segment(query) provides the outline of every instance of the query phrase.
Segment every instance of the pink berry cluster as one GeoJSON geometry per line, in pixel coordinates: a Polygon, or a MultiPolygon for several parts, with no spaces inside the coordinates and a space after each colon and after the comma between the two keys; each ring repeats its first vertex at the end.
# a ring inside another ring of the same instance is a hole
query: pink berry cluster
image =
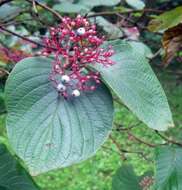
{"type": "Polygon", "coordinates": [[[153,177],[145,176],[140,182],[140,186],[141,186],[143,190],[148,190],[151,185],[153,184],[154,180],[154,178],[153,177]]]}
{"type": "Polygon", "coordinates": [[[88,69],[88,65],[91,65],[97,63],[107,66],[113,65],[114,63],[110,58],[114,53],[112,47],[110,46],[105,49],[101,47],[105,39],[103,36],[99,37],[96,30],[96,25],[92,24],[85,18],[79,15],[74,19],[68,17],[64,17],[61,24],[57,27],[50,28],[50,37],[46,37],[44,40],[44,44],[46,47],[42,52],[44,56],[48,56],[53,55],[55,59],[52,64],[53,64],[52,72],[50,77],[56,86],[61,95],[67,98],[71,96],[79,96],[82,91],[91,91],[95,90],[98,84],[100,84],[100,74],[88,69]]]}

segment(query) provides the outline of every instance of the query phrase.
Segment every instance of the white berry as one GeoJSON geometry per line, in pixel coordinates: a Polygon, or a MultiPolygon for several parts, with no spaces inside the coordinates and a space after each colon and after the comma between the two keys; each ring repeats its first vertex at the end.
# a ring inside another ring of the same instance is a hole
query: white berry
{"type": "Polygon", "coordinates": [[[76,89],[74,90],[73,90],[72,94],[75,98],[76,97],[80,96],[80,91],[76,89]]]}
{"type": "Polygon", "coordinates": [[[61,83],[60,82],[57,86],[57,90],[61,92],[64,92],[66,90],[66,86],[61,83]]]}
{"type": "Polygon", "coordinates": [[[77,34],[80,35],[84,35],[85,33],[86,32],[84,27],[81,27],[77,29],[77,34]]]}
{"type": "Polygon", "coordinates": [[[70,77],[67,75],[63,75],[61,78],[62,82],[68,83],[70,81],[70,77]]]}
{"type": "Polygon", "coordinates": [[[85,48],[84,51],[86,54],[88,52],[88,48],[85,48]]]}

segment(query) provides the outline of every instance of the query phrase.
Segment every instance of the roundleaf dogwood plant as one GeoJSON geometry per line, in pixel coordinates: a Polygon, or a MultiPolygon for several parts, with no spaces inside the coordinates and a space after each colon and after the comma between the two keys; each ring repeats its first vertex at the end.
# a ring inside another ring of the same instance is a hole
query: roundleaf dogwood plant
{"type": "Polygon", "coordinates": [[[44,47],[40,56],[26,58],[17,63],[13,70],[10,74],[6,84],[6,101],[8,113],[7,120],[7,131],[9,139],[14,151],[25,163],[32,175],[36,175],[54,169],[68,166],[82,161],[94,155],[107,138],[111,131],[112,127],[114,110],[113,103],[113,97],[116,97],[132,111],[142,121],[151,128],[162,131],[166,130],[174,125],[171,114],[165,94],[159,82],[151,68],[139,42],[133,42],[121,40],[106,41],[106,38],[98,33],[95,25],[90,23],[88,19],[79,15],[73,19],[65,16],[59,26],[50,28],[50,36],[43,39],[44,47]]]}

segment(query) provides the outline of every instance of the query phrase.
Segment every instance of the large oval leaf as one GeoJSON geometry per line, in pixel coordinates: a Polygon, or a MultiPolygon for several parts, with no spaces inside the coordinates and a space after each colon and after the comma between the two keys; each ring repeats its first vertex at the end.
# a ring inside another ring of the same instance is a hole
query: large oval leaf
{"type": "Polygon", "coordinates": [[[135,173],[132,166],[126,165],[124,165],[120,168],[119,168],[113,178],[112,185],[112,190],[142,190],[142,189],[139,184],[140,182],[139,178],[135,173]]]}
{"type": "MultiPolygon", "coordinates": [[[[146,172],[141,176],[137,176],[132,166],[130,165],[123,165],[122,167],[118,169],[116,173],[113,177],[112,186],[112,190],[144,190],[142,186],[143,180],[150,179],[152,179],[153,172],[150,171],[146,172]]],[[[148,190],[149,190],[152,185],[153,185],[151,180],[151,183],[145,184],[148,185],[144,187],[148,190]]]]}
{"type": "Polygon", "coordinates": [[[18,162],[8,151],[4,145],[0,144],[0,190],[38,190],[38,188],[35,184],[31,178],[25,170],[18,162]]]}
{"type": "Polygon", "coordinates": [[[159,190],[181,190],[182,188],[182,149],[179,147],[175,147],[167,146],[165,147],[160,147],[156,149],[156,174],[155,178],[156,182],[156,189],[159,190]]]}
{"type": "Polygon", "coordinates": [[[135,44],[130,45],[129,42],[124,42],[121,40],[117,40],[105,43],[105,47],[112,45],[116,53],[112,56],[112,60],[116,63],[114,65],[106,68],[101,65],[95,65],[94,68],[100,72],[105,82],[115,93],[131,111],[135,113],[138,117],[141,120],[145,123],[150,127],[157,130],[165,130],[173,126],[173,122],[171,114],[165,94],[159,82],[151,68],[146,58],[144,53],[139,53],[138,48],[138,44],[135,48],[135,44]]]}
{"type": "Polygon", "coordinates": [[[96,91],[88,93],[83,93],[80,97],[70,100],[66,100],[58,95],[48,78],[51,68],[51,60],[44,58],[27,58],[17,64],[10,75],[6,85],[6,100],[8,112],[7,121],[7,126],[8,136],[13,147],[16,152],[27,164],[32,174],[36,174],[61,167],[68,166],[86,159],[95,153],[104,141],[112,127],[113,111],[112,98],[107,88],[102,84],[96,91]]]}

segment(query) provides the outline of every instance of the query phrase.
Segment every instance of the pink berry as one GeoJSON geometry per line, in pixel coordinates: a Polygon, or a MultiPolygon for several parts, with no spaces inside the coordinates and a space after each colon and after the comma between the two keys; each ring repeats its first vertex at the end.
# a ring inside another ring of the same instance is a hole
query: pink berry
{"type": "Polygon", "coordinates": [[[90,64],[101,64],[105,66],[113,65],[115,63],[109,58],[115,53],[110,45],[107,49],[99,47],[102,45],[105,39],[103,36],[98,36],[96,30],[96,25],[91,25],[88,20],[79,15],[74,19],[67,17],[63,17],[62,22],[58,27],[54,27],[50,28],[50,37],[47,37],[43,40],[46,47],[43,51],[41,55],[48,56],[50,55],[55,57],[55,59],[52,63],[52,72],[50,78],[54,83],[58,83],[59,85],[57,88],[60,93],[64,98],[69,98],[69,96],[80,96],[81,91],[94,91],[97,85],[101,83],[99,73],[87,70],[87,66],[90,64]],[[59,84],[58,78],[61,78],[62,84],[65,88],[59,84]],[[95,85],[89,86],[91,81],[95,83],[95,85]],[[76,89],[71,92],[70,93],[70,89],[76,89]]]}

